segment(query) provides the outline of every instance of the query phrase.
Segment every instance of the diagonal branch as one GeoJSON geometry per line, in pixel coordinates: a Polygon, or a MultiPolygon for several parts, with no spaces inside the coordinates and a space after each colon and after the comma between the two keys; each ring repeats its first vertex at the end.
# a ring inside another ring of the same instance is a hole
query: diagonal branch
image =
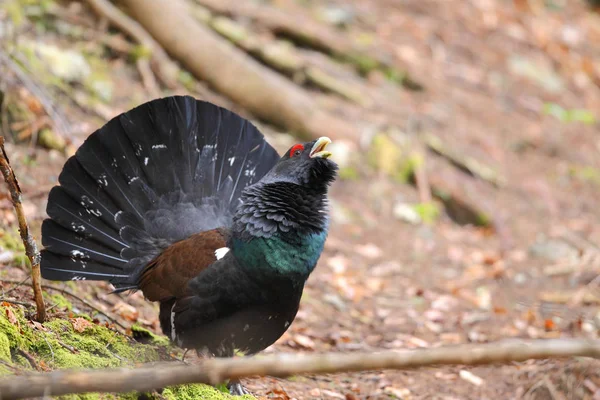
{"type": "Polygon", "coordinates": [[[600,358],[600,340],[572,339],[555,339],[551,340],[512,340],[483,344],[472,344],[415,350],[391,351],[375,353],[332,353],[305,355],[283,354],[260,357],[203,360],[199,365],[188,365],[160,363],[133,369],[110,369],[95,371],[59,371],[41,374],[34,373],[0,380],[0,397],[4,400],[94,392],[114,392],[147,391],[174,385],[193,383],[219,384],[228,379],[260,375],[280,377],[309,373],[333,373],[351,371],[391,369],[405,369],[444,364],[472,365],[515,362],[535,359],[582,356],[600,358]]]}
{"type": "Polygon", "coordinates": [[[4,137],[0,136],[0,168],[10,193],[12,202],[16,212],[18,219],[20,235],[24,245],[26,254],[30,261],[32,270],[32,284],[37,310],[37,321],[44,322],[46,314],[45,307],[41,286],[40,261],[40,257],[35,240],[29,231],[21,200],[21,191],[16,177],[10,165],[8,157],[4,149],[4,137]]]}
{"type": "MultiPolygon", "coordinates": [[[[177,88],[177,76],[179,69],[176,64],[172,61],[164,50],[138,22],[130,18],[108,0],[85,0],[95,13],[106,18],[110,23],[148,49],[151,53],[152,64],[160,80],[168,87],[172,89],[177,88]]],[[[140,71],[143,75],[142,78],[147,80],[148,68],[143,65],[140,71]]],[[[150,87],[151,91],[157,93],[158,87],[150,87]]]]}

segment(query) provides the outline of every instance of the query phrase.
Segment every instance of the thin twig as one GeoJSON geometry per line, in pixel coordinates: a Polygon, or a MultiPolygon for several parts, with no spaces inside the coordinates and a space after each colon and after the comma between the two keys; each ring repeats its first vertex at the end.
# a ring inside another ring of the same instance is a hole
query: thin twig
{"type": "Polygon", "coordinates": [[[61,347],[65,348],[73,354],[78,354],[79,352],[78,350],[73,347],[68,345],[57,339],[57,341],[61,347]]]}
{"type": "Polygon", "coordinates": [[[34,297],[37,307],[37,318],[38,322],[44,322],[46,314],[44,301],[41,288],[40,257],[35,240],[30,233],[21,200],[21,191],[15,174],[10,165],[8,157],[4,149],[4,138],[0,135],[0,168],[10,193],[12,202],[18,219],[20,235],[24,245],[26,254],[30,261],[31,265],[32,287],[33,287],[34,297]]]}
{"type": "Polygon", "coordinates": [[[45,393],[55,396],[78,393],[148,391],[173,385],[195,383],[220,384],[226,380],[258,375],[262,376],[285,377],[299,374],[316,373],[320,374],[367,370],[406,369],[437,365],[474,365],[517,362],[526,360],[565,357],[587,357],[600,358],[600,340],[572,339],[554,339],[550,340],[508,340],[494,343],[462,345],[414,350],[390,351],[375,353],[360,352],[344,354],[338,353],[312,354],[282,354],[259,357],[216,359],[207,359],[196,365],[183,365],[179,363],[157,363],[134,369],[119,368],[115,369],[72,371],[59,371],[0,379],[0,394],[3,400],[9,400],[41,396],[45,393]]]}
{"type": "MultiPolygon", "coordinates": [[[[108,320],[122,328],[122,329],[127,330],[127,327],[118,321],[117,319],[106,312],[101,310],[98,306],[85,299],[81,297],[69,290],[65,288],[61,288],[57,286],[45,284],[42,284],[41,287],[45,289],[54,290],[73,298],[77,300],[86,306],[99,313],[105,316],[108,320]]],[[[21,282],[17,280],[7,279],[0,279],[0,282],[11,283],[19,284],[21,282]]]]}
{"type": "MultiPolygon", "coordinates": [[[[19,282],[19,281],[14,281],[18,283],[9,290],[3,293],[4,296],[7,296],[15,290],[27,282],[31,277],[32,276],[27,276],[26,278],[19,282]]],[[[14,283],[12,282],[6,282],[9,283],[14,283]]]]}
{"type": "Polygon", "coordinates": [[[50,350],[52,358],[52,363],[54,363],[55,359],[55,357],[53,349],[50,343],[45,335],[43,335],[44,339],[50,350]]]}
{"type": "Polygon", "coordinates": [[[36,306],[33,304],[19,301],[15,300],[8,299],[4,298],[0,298],[0,303],[5,302],[7,303],[19,305],[31,308],[35,308],[36,306]]]}
{"type": "MultiPolygon", "coordinates": [[[[29,363],[33,369],[38,370],[40,369],[38,365],[33,356],[26,351],[22,349],[18,349],[17,352],[25,358],[29,363]]],[[[1,395],[2,391],[0,388],[0,393],[1,395]]],[[[4,396],[1,397],[4,399],[4,396]]]]}

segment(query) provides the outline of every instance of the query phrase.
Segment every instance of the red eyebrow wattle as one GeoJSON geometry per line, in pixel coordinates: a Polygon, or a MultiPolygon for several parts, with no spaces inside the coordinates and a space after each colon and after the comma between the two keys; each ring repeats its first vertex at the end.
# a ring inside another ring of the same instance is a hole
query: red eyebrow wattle
{"type": "Polygon", "coordinates": [[[304,150],[304,146],[301,144],[297,144],[293,146],[290,151],[290,157],[293,157],[294,153],[298,150],[302,151],[304,150]]]}

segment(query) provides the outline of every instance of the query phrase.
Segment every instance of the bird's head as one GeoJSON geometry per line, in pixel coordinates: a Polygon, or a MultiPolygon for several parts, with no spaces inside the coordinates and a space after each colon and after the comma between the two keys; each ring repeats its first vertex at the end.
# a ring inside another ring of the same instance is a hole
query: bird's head
{"type": "Polygon", "coordinates": [[[284,154],[271,170],[256,183],[245,188],[240,199],[241,204],[235,212],[233,228],[234,234],[246,240],[256,237],[269,237],[276,233],[294,233],[298,235],[319,234],[326,231],[328,226],[327,205],[327,192],[329,186],[335,178],[338,166],[329,159],[331,153],[325,149],[331,140],[325,136],[313,141],[294,145],[284,154]]]}
{"type": "Polygon", "coordinates": [[[329,185],[335,179],[337,170],[337,164],[329,159],[332,153],[325,149],[332,141],[327,137],[322,137],[311,142],[295,144],[283,155],[277,163],[260,181],[264,184],[270,184],[284,182],[295,184],[315,192],[326,192],[329,185]]]}

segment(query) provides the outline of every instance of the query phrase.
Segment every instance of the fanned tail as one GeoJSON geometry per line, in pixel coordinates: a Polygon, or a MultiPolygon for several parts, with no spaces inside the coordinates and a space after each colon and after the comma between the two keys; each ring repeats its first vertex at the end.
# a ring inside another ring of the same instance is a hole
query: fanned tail
{"type": "Polygon", "coordinates": [[[140,273],[147,264],[169,245],[196,233],[230,225],[232,216],[239,203],[240,194],[245,187],[257,181],[272,168],[279,156],[253,124],[231,112],[206,102],[198,101],[188,96],[174,96],[149,102],[116,117],[91,135],[66,163],[59,177],[60,185],[51,189],[47,209],[49,217],[42,225],[42,241],[45,248],[42,252],[41,270],[44,278],[52,280],[108,280],[119,290],[135,289],[140,273]]]}

